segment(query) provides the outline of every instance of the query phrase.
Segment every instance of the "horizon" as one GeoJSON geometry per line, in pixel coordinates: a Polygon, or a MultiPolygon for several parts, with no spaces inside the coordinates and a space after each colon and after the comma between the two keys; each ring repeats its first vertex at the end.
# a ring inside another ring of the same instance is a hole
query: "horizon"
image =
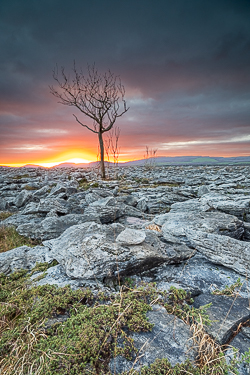
{"type": "Polygon", "coordinates": [[[76,0],[72,3],[67,0],[35,2],[28,0],[23,2],[2,0],[0,6],[1,49],[0,64],[0,164],[11,165],[39,164],[48,165],[63,163],[73,159],[82,159],[86,162],[96,161],[98,152],[98,137],[78,124],[72,115],[77,115],[82,122],[91,127],[92,120],[78,113],[77,109],[60,104],[50,92],[49,86],[56,85],[52,72],[56,65],[65,67],[66,75],[70,74],[75,59],[78,71],[82,68],[85,73],[88,64],[95,64],[101,74],[109,70],[120,77],[125,89],[125,97],[129,110],[114,123],[121,131],[119,142],[119,160],[123,162],[143,159],[146,145],[152,150],[158,149],[157,156],[175,156],[182,155],[234,157],[248,155],[250,147],[250,3],[245,0],[212,0],[208,2],[159,0],[156,7],[154,0],[139,2],[129,0],[120,4],[116,0],[88,2],[84,0],[76,0]],[[86,19],[82,23],[82,13],[86,19]]]}
{"type": "MultiPolygon", "coordinates": [[[[53,163],[54,162],[48,163],[34,163],[12,164],[1,164],[0,162],[0,167],[8,167],[19,168],[32,166],[37,167],[41,167],[49,169],[58,166],[66,164],[77,166],[78,165],[86,164],[86,165],[99,162],[99,160],[86,161],[85,159],[79,160],[81,159],[75,160],[77,159],[70,159],[64,161],[53,163]]],[[[130,160],[124,161],[118,161],[118,164],[124,164],[137,161],[146,161],[151,159],[164,158],[199,158],[212,158],[210,159],[219,158],[225,158],[223,159],[232,158],[250,158],[250,152],[248,155],[240,156],[230,156],[226,157],[220,156],[198,155],[188,155],[166,156],[167,155],[159,156],[153,156],[149,157],[130,160]]],[[[112,164],[116,164],[112,161],[108,160],[105,159],[105,162],[108,162],[112,164]]]]}

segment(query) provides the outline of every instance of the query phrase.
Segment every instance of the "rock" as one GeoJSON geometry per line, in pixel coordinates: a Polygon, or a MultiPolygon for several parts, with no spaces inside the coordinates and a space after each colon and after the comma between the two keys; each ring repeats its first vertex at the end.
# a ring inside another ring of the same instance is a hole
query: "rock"
{"type": "Polygon", "coordinates": [[[146,235],[145,231],[132,229],[127,228],[119,234],[116,239],[116,243],[117,242],[123,245],[136,245],[141,243],[145,240],[146,236],[146,235]]]}
{"type": "Polygon", "coordinates": [[[17,207],[19,208],[25,205],[31,197],[32,195],[32,193],[31,192],[26,190],[22,190],[18,195],[14,203],[16,206],[17,207]]]}
{"type": "Polygon", "coordinates": [[[208,260],[205,256],[197,252],[194,256],[183,263],[171,265],[163,265],[157,268],[156,272],[155,272],[153,281],[157,282],[157,287],[161,290],[167,290],[172,286],[184,289],[190,292],[194,297],[202,293],[210,293],[217,289],[222,290],[226,288],[226,286],[234,284],[239,278],[243,284],[240,290],[240,295],[245,298],[248,298],[249,293],[246,285],[245,278],[234,271],[221,265],[217,265],[208,260]]]}
{"type": "Polygon", "coordinates": [[[144,198],[140,198],[138,201],[136,208],[143,212],[146,212],[148,207],[147,205],[147,201],[146,198],[142,197],[144,198]]]}
{"type": "Polygon", "coordinates": [[[198,197],[200,197],[204,195],[209,193],[209,190],[207,186],[203,185],[199,187],[197,194],[198,197]]]}
{"type": "Polygon", "coordinates": [[[51,216],[44,219],[36,224],[30,225],[29,223],[25,224],[22,224],[17,227],[17,232],[20,234],[33,239],[37,239],[46,240],[58,237],[68,228],[74,225],[86,222],[88,222],[90,218],[93,220],[99,220],[94,216],[82,214],[70,214],[60,217],[58,217],[55,210],[50,211],[51,216]]]}
{"type": "Polygon", "coordinates": [[[237,298],[221,295],[215,295],[204,293],[195,298],[193,306],[198,308],[212,302],[212,305],[207,309],[207,313],[211,321],[211,325],[206,327],[207,332],[221,345],[228,343],[228,342],[234,333],[239,328],[240,324],[250,320],[250,315],[249,302],[248,298],[243,298],[239,297],[237,298]]]}
{"type": "Polygon", "coordinates": [[[114,206],[116,205],[116,199],[115,201],[114,197],[108,196],[109,197],[102,198],[95,201],[91,203],[90,204],[91,207],[96,207],[101,208],[105,207],[114,206]]]}
{"type": "Polygon", "coordinates": [[[89,193],[85,195],[85,199],[88,204],[90,204],[101,199],[101,196],[96,193],[89,193]]]}
{"type": "Polygon", "coordinates": [[[67,214],[68,212],[68,210],[66,206],[67,204],[63,199],[55,198],[47,198],[45,199],[41,199],[39,204],[37,208],[38,212],[43,213],[47,213],[51,211],[51,210],[55,210],[57,213],[62,214],[67,214]]]}
{"type": "Polygon", "coordinates": [[[119,186],[115,186],[115,188],[113,190],[113,195],[116,197],[118,194],[119,190],[119,186]]]}
{"type": "Polygon", "coordinates": [[[0,198],[0,211],[4,211],[8,209],[9,208],[9,204],[8,203],[4,198],[0,198]]]}
{"type": "Polygon", "coordinates": [[[35,267],[36,263],[48,262],[48,263],[52,262],[54,258],[51,255],[50,248],[42,246],[37,246],[33,248],[26,246],[21,246],[0,254],[0,273],[9,274],[15,271],[15,270],[26,269],[30,270],[35,267]]]}
{"type": "Polygon", "coordinates": [[[241,219],[243,219],[244,215],[248,214],[250,210],[250,197],[248,196],[243,195],[237,196],[239,195],[232,195],[228,196],[212,193],[214,194],[207,194],[203,196],[200,200],[201,204],[205,204],[209,205],[213,209],[227,213],[236,216],[241,219]]]}
{"type": "Polygon", "coordinates": [[[47,241],[44,241],[44,245],[50,248],[54,257],[64,268],[67,275],[74,278],[95,279],[99,279],[121,275],[127,275],[140,273],[153,268],[163,263],[176,263],[191,256],[192,251],[184,245],[181,247],[170,247],[161,241],[153,231],[146,231],[146,237],[144,241],[137,245],[122,245],[115,241],[116,237],[126,228],[120,224],[116,223],[109,225],[102,225],[92,222],[86,222],[86,223],[70,227],[58,238],[47,241]]]}
{"type": "Polygon", "coordinates": [[[249,241],[250,241],[250,223],[243,222],[244,228],[244,234],[243,239],[249,241]]]}
{"type": "Polygon", "coordinates": [[[192,340],[192,334],[188,325],[178,318],[172,315],[168,314],[166,310],[161,306],[157,305],[153,306],[153,311],[149,311],[147,315],[149,322],[155,324],[151,332],[130,332],[129,337],[133,339],[135,347],[139,350],[137,356],[131,362],[121,356],[111,359],[110,368],[112,372],[119,373],[130,370],[133,366],[133,369],[139,371],[144,366],[148,366],[153,363],[157,359],[167,358],[172,366],[183,362],[188,358],[192,361],[195,357],[195,353],[191,348],[193,343],[192,340]]]}
{"type": "MultiPolygon", "coordinates": [[[[172,212],[164,215],[164,223],[162,227],[162,231],[163,235],[166,240],[171,242],[170,235],[174,237],[183,242],[187,241],[186,231],[191,230],[200,231],[208,233],[214,233],[225,236],[229,236],[237,239],[242,237],[244,230],[243,222],[237,218],[233,216],[224,213],[216,212],[208,212],[198,213],[192,212],[190,213],[172,212]]],[[[156,220],[153,220],[155,224],[162,223],[161,219],[162,218],[158,216],[156,220]]]]}
{"type": "Polygon", "coordinates": [[[250,345],[250,319],[249,322],[249,326],[245,327],[242,327],[240,331],[233,339],[230,343],[230,346],[232,346],[237,349],[238,349],[240,354],[244,354],[245,352],[249,351],[250,345]]]}
{"type": "Polygon", "coordinates": [[[193,247],[204,255],[211,261],[217,264],[220,264],[230,268],[242,275],[245,276],[249,274],[250,268],[250,242],[244,242],[225,236],[220,236],[220,235],[191,230],[187,230],[186,233],[187,239],[193,247]]]}
{"type": "Polygon", "coordinates": [[[18,213],[6,218],[8,219],[3,220],[1,224],[4,226],[13,226],[18,227],[19,225],[26,224],[30,226],[31,227],[35,225],[35,224],[39,224],[44,218],[35,216],[30,214],[25,215],[20,213],[18,213]]]}
{"type": "Polygon", "coordinates": [[[33,198],[35,198],[40,199],[40,198],[45,196],[49,190],[49,186],[45,185],[47,186],[44,186],[38,190],[37,190],[32,194],[33,198]]]}

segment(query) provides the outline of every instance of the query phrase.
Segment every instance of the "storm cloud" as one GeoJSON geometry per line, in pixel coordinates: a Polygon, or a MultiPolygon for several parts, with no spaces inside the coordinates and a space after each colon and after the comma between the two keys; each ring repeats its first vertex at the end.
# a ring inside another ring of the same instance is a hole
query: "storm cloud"
{"type": "Polygon", "coordinates": [[[122,158],[131,159],[142,156],[145,145],[158,149],[158,155],[250,155],[250,5],[248,0],[219,0],[215,1],[185,0],[144,0],[120,2],[113,0],[74,1],[62,0],[44,1],[24,0],[2,0],[0,4],[0,163],[12,163],[28,154],[35,160],[43,155],[51,159],[66,149],[85,149],[94,155],[96,147],[96,138],[76,123],[71,113],[77,113],[73,109],[60,105],[50,93],[48,86],[53,84],[52,71],[56,64],[63,66],[69,73],[75,59],[77,66],[85,68],[89,64],[95,63],[98,69],[103,72],[109,69],[120,76],[126,88],[126,97],[130,110],[118,122],[121,132],[120,144],[122,158]]]}

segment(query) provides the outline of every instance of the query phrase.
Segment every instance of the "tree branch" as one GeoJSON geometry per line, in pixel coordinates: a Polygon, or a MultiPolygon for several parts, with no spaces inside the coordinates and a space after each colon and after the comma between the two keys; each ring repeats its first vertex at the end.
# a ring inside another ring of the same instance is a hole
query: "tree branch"
{"type": "Polygon", "coordinates": [[[98,132],[92,129],[87,125],[86,124],[82,124],[74,114],[73,115],[78,123],[82,126],[85,127],[92,132],[97,134],[98,132]]]}

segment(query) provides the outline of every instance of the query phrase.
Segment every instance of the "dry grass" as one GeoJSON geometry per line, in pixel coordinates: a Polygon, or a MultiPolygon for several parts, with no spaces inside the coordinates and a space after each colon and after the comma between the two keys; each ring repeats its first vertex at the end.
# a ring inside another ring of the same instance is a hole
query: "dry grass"
{"type": "Polygon", "coordinates": [[[8,211],[0,211],[0,220],[4,220],[9,217],[13,215],[14,214],[8,211]]]}
{"type": "Polygon", "coordinates": [[[26,237],[19,235],[14,227],[0,227],[0,253],[5,252],[14,248],[25,245],[32,246],[33,246],[37,243],[26,237]]]}
{"type": "Polygon", "coordinates": [[[148,225],[145,229],[152,230],[154,230],[158,232],[161,232],[161,230],[159,226],[154,224],[152,224],[148,225]]]}

